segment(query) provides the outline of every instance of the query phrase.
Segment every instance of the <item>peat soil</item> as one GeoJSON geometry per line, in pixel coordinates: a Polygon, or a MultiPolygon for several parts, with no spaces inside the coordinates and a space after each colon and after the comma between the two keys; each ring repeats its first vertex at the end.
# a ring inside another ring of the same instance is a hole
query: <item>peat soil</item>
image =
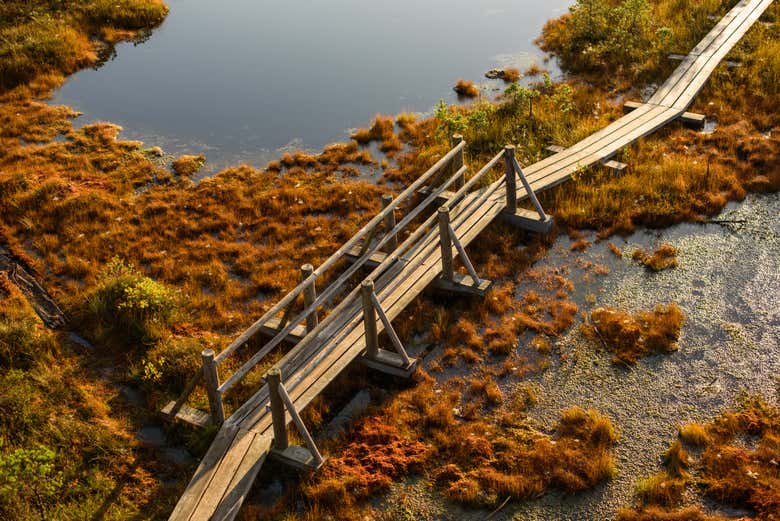
{"type": "MultiPolygon", "coordinates": [[[[641,230],[623,239],[609,239],[624,251],[619,258],[607,248],[608,241],[597,242],[594,234],[587,237],[595,243],[583,252],[570,252],[572,240],[563,236],[537,268],[560,268],[575,285],[574,297],[582,314],[600,306],[614,306],[629,311],[652,308],[659,303],[677,302],[686,315],[677,353],[647,357],[631,368],[611,363],[611,354],[582,336],[577,322],[568,333],[554,344],[551,367],[520,384],[533,384],[539,401],[527,414],[544,431],[549,431],[563,410],[574,405],[594,409],[610,417],[621,436],[616,449],[617,477],[593,490],[569,496],[551,493],[527,502],[510,502],[498,511],[465,509],[443,501],[428,480],[421,477],[396,485],[380,507],[390,518],[424,520],[613,520],[618,509],[632,504],[636,481],[661,470],[660,455],[676,437],[678,426],[690,422],[707,422],[723,410],[734,406],[744,394],[759,394],[776,403],[780,397],[780,194],[750,195],[744,202],[729,205],[708,224],[684,224],[661,230],[641,230]],[[678,248],[678,267],[654,274],[630,259],[634,250],[654,248],[665,242],[678,248]],[[606,276],[595,275],[591,263],[610,268],[606,276]]],[[[530,349],[526,338],[520,338],[519,352],[530,349]]],[[[504,388],[506,397],[512,388],[504,388]]]]}

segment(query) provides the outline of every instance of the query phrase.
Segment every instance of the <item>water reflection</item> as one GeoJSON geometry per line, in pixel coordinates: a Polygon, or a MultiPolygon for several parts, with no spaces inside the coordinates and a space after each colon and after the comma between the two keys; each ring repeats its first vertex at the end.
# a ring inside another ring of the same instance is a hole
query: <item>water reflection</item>
{"type": "Polygon", "coordinates": [[[563,12],[570,1],[499,0],[458,2],[440,0],[379,2],[360,0],[336,0],[328,2],[237,0],[216,3],[210,0],[168,0],[172,13],[143,45],[121,44],[116,57],[97,70],[81,71],[56,93],[54,102],[67,104],[85,113],[78,124],[99,120],[115,121],[126,129],[123,136],[163,147],[174,154],[200,152],[207,154],[211,167],[243,161],[261,165],[279,148],[294,142],[313,148],[346,137],[348,128],[363,125],[377,112],[428,111],[441,98],[454,102],[451,87],[459,76],[478,81],[490,67],[527,66],[541,57],[533,42],[545,21],[563,12]]]}

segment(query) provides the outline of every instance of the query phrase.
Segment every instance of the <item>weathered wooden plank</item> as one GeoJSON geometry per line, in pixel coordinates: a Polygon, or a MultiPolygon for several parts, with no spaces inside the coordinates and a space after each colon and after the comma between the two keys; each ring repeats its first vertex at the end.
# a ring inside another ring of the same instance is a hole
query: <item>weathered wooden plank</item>
{"type": "Polygon", "coordinates": [[[234,477],[237,470],[243,461],[253,441],[257,435],[252,432],[240,429],[236,434],[229,448],[217,463],[212,477],[197,506],[190,517],[190,521],[208,521],[211,517],[234,477]]]}
{"type": "Polygon", "coordinates": [[[257,435],[254,440],[228,486],[226,494],[222,498],[211,519],[222,521],[232,521],[238,513],[243,502],[250,490],[252,485],[270,450],[271,440],[270,436],[257,435]]]}
{"type": "Polygon", "coordinates": [[[176,413],[175,416],[171,414],[176,405],[176,401],[171,401],[160,410],[161,414],[168,419],[173,420],[177,420],[190,425],[200,428],[206,428],[211,422],[211,418],[209,413],[192,407],[186,404],[182,404],[176,413]]]}
{"type": "Polygon", "coordinates": [[[213,476],[220,461],[233,441],[239,428],[226,425],[221,428],[178,502],[169,519],[180,521],[189,520],[196,509],[213,476]]]}
{"type": "MultiPolygon", "coordinates": [[[[273,337],[279,332],[279,326],[281,322],[281,318],[277,317],[273,317],[259,328],[258,332],[264,336],[273,337]]],[[[287,342],[295,344],[301,341],[306,336],[307,332],[305,327],[299,324],[284,338],[287,342]]]]}
{"type": "Polygon", "coordinates": [[[726,57],[733,47],[755,23],[758,19],[771,4],[773,0],[764,0],[756,4],[754,10],[745,9],[748,13],[747,17],[735,28],[733,33],[729,35],[725,33],[721,36],[726,36],[715,51],[709,55],[705,65],[700,69],[696,75],[682,91],[679,96],[674,102],[674,106],[681,108],[687,108],[695,97],[704,86],[714,70],[722,61],[726,57]]]}
{"type": "Polygon", "coordinates": [[[731,49],[734,43],[728,43],[738,41],[752,24],[768,6],[772,0],[763,0],[765,1],[752,3],[747,7],[743,1],[736,9],[736,13],[726,25],[723,30],[713,31],[707,36],[714,35],[706,45],[699,50],[700,55],[696,57],[695,64],[680,79],[659,104],[670,106],[679,106],[683,103],[680,108],[686,108],[704,83],[700,74],[706,73],[707,77],[731,49]],[[692,94],[686,94],[691,84],[699,84],[692,94]]]}

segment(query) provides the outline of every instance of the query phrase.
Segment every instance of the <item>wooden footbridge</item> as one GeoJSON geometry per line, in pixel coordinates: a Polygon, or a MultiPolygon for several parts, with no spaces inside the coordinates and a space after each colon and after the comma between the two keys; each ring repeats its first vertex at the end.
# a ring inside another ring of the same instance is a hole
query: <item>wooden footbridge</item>
{"type": "Polygon", "coordinates": [[[324,461],[299,414],[349,363],[359,360],[375,369],[406,377],[413,372],[417,361],[409,357],[392,326],[393,319],[428,286],[482,296],[491,283],[481,279],[470,262],[465,248],[498,217],[535,232],[546,232],[552,223],[533,193],[562,183],[581,168],[608,160],[626,146],[678,118],[694,118],[685,112],[716,66],[771,4],[773,0],[743,0],[737,4],[682,61],[671,77],[647,103],[631,105],[629,113],[587,139],[523,169],[514,157],[514,147],[507,147],[467,180],[463,154],[465,143],[456,137],[454,147],[422,176],[394,199],[384,199],[384,209],[319,268],[303,266],[304,280],[222,352],[203,351],[203,371],[193,377],[179,400],[165,407],[165,414],[202,424],[213,422],[222,426],[171,515],[171,520],[229,520],[235,517],[265,459],[270,456],[297,467],[318,468],[324,461]],[[261,363],[265,356],[284,341],[295,341],[295,346],[265,374],[263,386],[225,420],[223,396],[261,363]],[[216,369],[240,348],[262,334],[272,338],[232,374],[221,380],[216,369]],[[209,394],[210,413],[198,412],[185,405],[186,399],[201,379],[209,394]],[[293,422],[307,447],[288,445],[287,423],[293,422]],[[504,170],[500,179],[488,185],[483,178],[498,167],[504,170]],[[326,273],[333,281],[317,295],[316,281],[326,273]],[[518,210],[518,202],[530,198],[535,211],[518,210]],[[379,348],[378,334],[385,331],[390,349],[379,348]],[[410,208],[398,223],[394,217],[400,205],[410,208]],[[321,321],[317,309],[337,303],[321,321]],[[469,274],[461,274],[452,267],[457,257],[469,274]],[[294,316],[293,309],[302,298],[304,308],[294,316]],[[371,272],[356,284],[360,270],[371,272]]]}

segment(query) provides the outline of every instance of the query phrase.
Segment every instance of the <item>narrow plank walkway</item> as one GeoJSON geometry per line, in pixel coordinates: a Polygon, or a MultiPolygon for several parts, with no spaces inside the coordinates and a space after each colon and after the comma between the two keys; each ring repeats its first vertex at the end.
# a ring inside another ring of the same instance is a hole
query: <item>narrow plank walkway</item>
{"type": "MultiPolygon", "coordinates": [[[[675,72],[647,103],[575,145],[524,169],[525,175],[534,191],[547,189],[563,182],[580,169],[609,158],[623,148],[681,116],[701,89],[714,69],[771,4],[773,0],[742,0],[727,14],[682,62],[675,72]]],[[[235,517],[272,445],[273,433],[267,385],[261,389],[227,419],[196,471],[170,518],[174,520],[229,520],[235,517]]],[[[366,345],[360,293],[356,288],[343,299],[338,313],[333,312],[322,321],[319,327],[306,336],[276,365],[282,372],[284,385],[298,411],[304,408],[349,364],[364,352],[366,345]]],[[[389,319],[393,319],[435,279],[441,275],[442,266],[438,232],[434,230],[427,233],[399,259],[384,270],[374,281],[376,295],[389,319]]],[[[451,209],[452,227],[464,248],[506,208],[505,180],[501,179],[481,190],[467,195],[451,209]]],[[[518,199],[528,197],[519,183],[518,199]]],[[[376,328],[381,332],[385,326],[378,319],[376,328]]]]}

